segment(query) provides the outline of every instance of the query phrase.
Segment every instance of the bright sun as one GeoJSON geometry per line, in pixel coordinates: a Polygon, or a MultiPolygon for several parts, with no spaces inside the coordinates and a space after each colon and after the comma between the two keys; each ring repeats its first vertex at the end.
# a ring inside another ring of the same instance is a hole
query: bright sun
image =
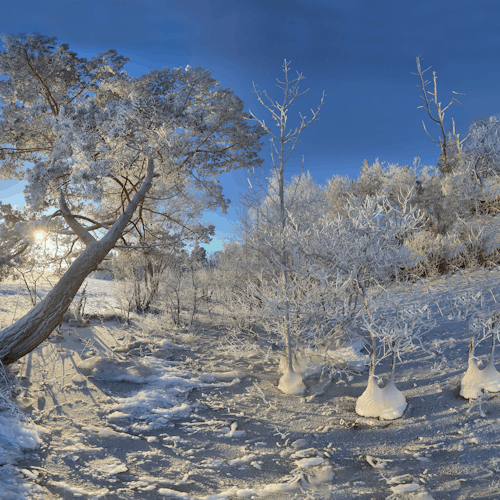
{"type": "Polygon", "coordinates": [[[46,235],[45,231],[39,230],[34,233],[35,241],[37,243],[41,243],[45,239],[46,235]]]}

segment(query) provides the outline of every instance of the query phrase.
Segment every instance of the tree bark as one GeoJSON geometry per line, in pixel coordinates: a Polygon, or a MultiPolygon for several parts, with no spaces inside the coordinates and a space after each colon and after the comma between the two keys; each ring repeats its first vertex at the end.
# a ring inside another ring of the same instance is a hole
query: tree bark
{"type": "Polygon", "coordinates": [[[28,313],[13,324],[0,332],[0,359],[5,364],[13,363],[30,352],[43,342],[61,322],[64,315],[85,279],[91,272],[95,270],[114,246],[132,217],[135,211],[151,187],[155,176],[153,159],[148,159],[148,165],[147,174],[141,187],[118,220],[113,225],[102,239],[98,241],[92,241],[87,238],[87,247],[73,263],[68,270],[45,298],[28,313]]]}

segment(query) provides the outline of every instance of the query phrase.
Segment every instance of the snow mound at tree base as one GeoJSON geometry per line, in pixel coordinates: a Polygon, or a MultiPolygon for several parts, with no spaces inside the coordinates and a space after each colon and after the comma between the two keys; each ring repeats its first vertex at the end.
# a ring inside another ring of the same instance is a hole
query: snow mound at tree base
{"type": "Polygon", "coordinates": [[[290,395],[300,395],[304,393],[306,389],[301,376],[293,371],[287,371],[280,379],[278,389],[284,393],[290,395]]]}
{"type": "Polygon", "coordinates": [[[489,392],[500,392],[500,374],[495,367],[493,358],[491,356],[487,366],[483,369],[479,369],[476,358],[470,358],[467,372],[465,374],[461,382],[461,388],[460,395],[466,399],[476,399],[481,395],[483,390],[489,392]]]}
{"type": "Polygon", "coordinates": [[[386,420],[390,420],[400,418],[403,414],[407,406],[407,403],[404,394],[396,388],[394,381],[394,377],[391,375],[385,387],[381,389],[376,382],[375,377],[370,376],[368,382],[367,387],[363,394],[358,398],[355,411],[359,415],[363,417],[378,417],[386,420]]]}

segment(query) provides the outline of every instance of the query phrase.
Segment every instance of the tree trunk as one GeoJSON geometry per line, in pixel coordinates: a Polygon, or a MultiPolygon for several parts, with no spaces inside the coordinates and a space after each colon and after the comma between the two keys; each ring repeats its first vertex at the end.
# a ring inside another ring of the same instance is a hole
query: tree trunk
{"type": "MultiPolygon", "coordinates": [[[[13,363],[30,352],[43,342],[61,322],[64,315],[83,282],[90,273],[95,270],[114,246],[132,217],[136,209],[152,185],[155,176],[153,162],[150,158],[148,164],[147,175],[141,187],[118,220],[113,225],[105,236],[100,241],[90,240],[85,249],[46,297],[28,313],[13,324],[0,332],[0,359],[5,364],[13,363]]],[[[86,231],[82,226],[75,231],[80,236],[80,231],[86,231]]]]}

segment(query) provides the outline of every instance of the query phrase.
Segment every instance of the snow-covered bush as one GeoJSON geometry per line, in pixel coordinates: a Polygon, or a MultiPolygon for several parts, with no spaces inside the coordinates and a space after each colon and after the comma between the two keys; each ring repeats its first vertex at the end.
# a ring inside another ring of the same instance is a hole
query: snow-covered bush
{"type": "Polygon", "coordinates": [[[385,162],[380,163],[378,157],[372,165],[365,159],[355,185],[355,192],[357,197],[363,199],[367,196],[374,197],[386,197],[391,204],[397,205],[400,198],[414,188],[417,180],[417,171],[418,165],[416,159],[413,168],[407,165],[403,166],[396,164],[391,164],[385,165],[385,162]]]}
{"type": "MultiPolygon", "coordinates": [[[[307,229],[295,225],[293,217],[288,213],[289,222],[284,231],[286,262],[285,266],[278,253],[272,249],[277,247],[276,236],[260,233],[259,244],[266,244],[269,249],[274,267],[288,272],[288,279],[284,279],[284,273],[278,273],[270,280],[262,280],[261,288],[252,287],[252,296],[258,298],[262,308],[259,312],[266,331],[285,336],[283,310],[287,312],[286,321],[293,347],[313,347],[333,341],[346,333],[348,327],[365,310],[369,309],[369,290],[381,289],[397,279],[401,268],[407,267],[415,263],[411,250],[404,245],[404,239],[416,232],[421,221],[421,214],[407,202],[413,194],[409,191],[405,198],[401,197],[397,209],[386,198],[367,198],[362,202],[354,199],[344,207],[348,216],[325,217],[307,229]]],[[[374,350],[375,346],[372,338],[370,347],[374,350]]]]}
{"type": "Polygon", "coordinates": [[[414,252],[415,258],[419,255],[420,259],[414,267],[406,269],[404,273],[408,278],[423,277],[432,277],[466,268],[471,270],[479,266],[490,266],[499,262],[498,252],[500,241],[497,236],[500,224],[500,218],[480,217],[473,216],[466,218],[458,217],[451,232],[446,235],[434,234],[429,230],[425,228],[406,241],[406,245],[414,252]]]}
{"type": "Polygon", "coordinates": [[[355,181],[347,176],[335,175],[327,180],[327,187],[325,195],[326,206],[325,211],[328,216],[333,218],[338,215],[345,216],[347,215],[344,208],[350,199],[355,196],[355,181]]]}
{"type": "Polygon", "coordinates": [[[457,143],[450,139],[448,146],[448,166],[453,165],[453,169],[446,174],[434,167],[421,166],[416,158],[413,167],[382,163],[377,159],[372,165],[365,160],[356,181],[337,176],[329,180],[326,194],[327,212],[332,216],[338,215],[347,216],[344,207],[349,200],[357,199],[361,201],[367,196],[387,196],[390,202],[397,205],[397,198],[410,189],[414,189],[414,195],[411,200],[421,211],[423,215],[421,231],[405,241],[420,259],[417,266],[406,270],[406,276],[432,276],[448,272],[459,267],[472,267],[484,264],[496,258],[492,253],[496,247],[492,243],[492,237],[496,231],[483,228],[492,224],[491,214],[498,212],[498,201],[496,197],[500,187],[500,177],[491,175],[483,179],[484,191],[472,167],[473,163],[457,143]]]}
{"type": "Polygon", "coordinates": [[[115,280],[121,282],[123,290],[124,300],[128,305],[128,309],[132,311],[145,312],[156,306],[160,290],[160,286],[163,276],[171,262],[172,258],[171,254],[155,248],[146,248],[137,250],[123,250],[117,254],[112,263],[112,269],[115,280]]]}
{"type": "Polygon", "coordinates": [[[488,185],[487,180],[496,177],[500,174],[500,118],[496,116],[492,116],[487,120],[476,120],[470,125],[468,139],[463,148],[466,168],[474,175],[475,179],[480,186],[483,194],[488,194],[492,185],[488,185]]]}
{"type": "Polygon", "coordinates": [[[386,165],[377,158],[371,165],[367,160],[363,161],[360,173],[356,180],[343,176],[336,175],[329,179],[325,195],[325,199],[327,203],[327,209],[322,211],[332,217],[339,215],[346,217],[345,206],[353,200],[357,199],[362,202],[367,197],[385,197],[392,205],[397,206],[400,198],[404,197],[406,193],[413,191],[416,197],[420,173],[427,170],[427,167],[421,167],[416,158],[413,166],[393,164],[386,165]]]}
{"type": "Polygon", "coordinates": [[[206,257],[206,250],[196,242],[196,244],[187,260],[187,268],[186,270],[188,277],[191,299],[191,310],[189,322],[189,326],[193,325],[194,320],[199,308],[201,300],[209,296],[204,294],[208,292],[208,288],[210,284],[210,275],[205,271],[208,264],[206,257]]]}
{"type": "Polygon", "coordinates": [[[500,332],[500,313],[497,307],[491,308],[485,303],[488,295],[493,293],[486,282],[482,287],[478,286],[476,291],[454,297],[451,303],[451,313],[449,319],[458,319],[464,321],[468,321],[471,334],[469,351],[468,368],[461,382],[460,395],[466,399],[479,399],[484,392],[500,392],[500,374],[495,367],[495,350],[497,338],[500,332]],[[476,345],[488,339],[492,342],[487,365],[481,369],[478,364],[478,360],[475,356],[476,345]]]}
{"type": "MultiPolygon", "coordinates": [[[[289,182],[284,182],[283,190],[285,215],[287,220],[293,218],[295,226],[301,229],[306,229],[319,220],[324,213],[326,198],[326,187],[319,185],[313,180],[309,171],[293,176],[289,182]]],[[[259,220],[259,231],[268,234],[273,232],[278,233],[280,229],[280,213],[279,176],[275,171],[267,180],[267,194],[258,206],[249,206],[249,222],[255,223],[259,220]]]]}
{"type": "Polygon", "coordinates": [[[261,318],[262,303],[252,294],[251,286],[260,289],[261,283],[269,279],[262,263],[262,256],[249,245],[244,243],[240,245],[236,240],[224,244],[223,251],[219,254],[217,264],[213,271],[213,279],[214,287],[210,302],[221,307],[222,313],[212,317],[215,325],[225,331],[231,338],[231,343],[237,343],[237,339],[252,338],[256,340],[262,327],[261,318]]]}
{"type": "Polygon", "coordinates": [[[422,343],[422,337],[436,325],[435,321],[431,318],[429,305],[418,306],[414,304],[416,297],[421,295],[421,290],[417,287],[410,297],[400,294],[398,299],[394,292],[385,297],[386,304],[390,302],[390,307],[385,306],[385,313],[367,310],[363,315],[363,328],[369,335],[372,345],[371,358],[369,376],[367,388],[357,401],[356,406],[356,413],[365,417],[379,417],[385,419],[393,419],[401,417],[407,406],[404,394],[395,387],[395,374],[396,360],[401,358],[401,355],[422,343]],[[375,373],[376,366],[380,361],[388,356],[392,357],[391,369],[385,386],[381,389],[377,382],[378,378],[375,373]]]}

